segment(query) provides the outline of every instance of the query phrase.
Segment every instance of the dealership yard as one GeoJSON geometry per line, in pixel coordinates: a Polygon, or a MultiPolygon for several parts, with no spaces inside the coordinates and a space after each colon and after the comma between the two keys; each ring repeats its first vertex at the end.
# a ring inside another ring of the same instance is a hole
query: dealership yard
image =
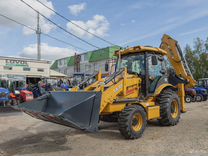
{"type": "Polygon", "coordinates": [[[185,155],[208,155],[208,102],[204,102],[200,103],[195,103],[187,104],[187,113],[183,114],[179,124],[174,127],[159,127],[156,121],[150,122],[142,138],[135,140],[124,140],[117,129],[117,125],[115,124],[102,123],[100,132],[94,133],[88,133],[76,130],[66,127],[38,120],[19,112],[9,112],[0,114],[0,155],[10,156],[15,155],[42,155],[47,156],[52,155],[56,156],[73,155],[136,155],[140,154],[143,155],[178,155],[176,154],[185,155]]]}

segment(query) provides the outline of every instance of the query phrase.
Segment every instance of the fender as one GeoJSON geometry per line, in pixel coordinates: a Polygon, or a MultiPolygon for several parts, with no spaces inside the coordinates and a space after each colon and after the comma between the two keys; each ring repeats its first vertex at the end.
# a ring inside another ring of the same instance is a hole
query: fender
{"type": "Polygon", "coordinates": [[[168,88],[172,88],[176,89],[176,87],[170,84],[166,83],[164,84],[163,84],[157,88],[154,94],[155,97],[159,95],[162,91],[163,89],[168,88]]]}

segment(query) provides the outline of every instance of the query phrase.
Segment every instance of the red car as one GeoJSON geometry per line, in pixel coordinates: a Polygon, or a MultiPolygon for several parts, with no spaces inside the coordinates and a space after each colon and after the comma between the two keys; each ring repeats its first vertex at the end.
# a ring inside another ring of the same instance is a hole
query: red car
{"type": "Polygon", "coordinates": [[[30,91],[24,90],[18,91],[17,89],[14,93],[10,93],[10,97],[12,100],[12,105],[17,104],[24,102],[30,101],[33,100],[33,93],[30,91]]]}

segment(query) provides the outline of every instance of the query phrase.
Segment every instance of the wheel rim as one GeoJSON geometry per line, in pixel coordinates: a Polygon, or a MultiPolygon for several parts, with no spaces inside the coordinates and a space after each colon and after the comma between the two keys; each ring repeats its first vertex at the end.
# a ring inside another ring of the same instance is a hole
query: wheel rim
{"type": "Polygon", "coordinates": [[[190,97],[186,97],[186,102],[191,102],[191,98],[190,97]]]}
{"type": "Polygon", "coordinates": [[[199,101],[201,101],[201,96],[197,96],[196,100],[199,101]]]}
{"type": "Polygon", "coordinates": [[[171,104],[171,114],[172,118],[177,118],[179,111],[178,105],[177,101],[173,101],[171,104]]]}
{"type": "Polygon", "coordinates": [[[132,121],[132,129],[136,132],[140,131],[142,129],[143,123],[143,119],[141,114],[139,113],[135,113],[137,114],[134,114],[132,121]]]}

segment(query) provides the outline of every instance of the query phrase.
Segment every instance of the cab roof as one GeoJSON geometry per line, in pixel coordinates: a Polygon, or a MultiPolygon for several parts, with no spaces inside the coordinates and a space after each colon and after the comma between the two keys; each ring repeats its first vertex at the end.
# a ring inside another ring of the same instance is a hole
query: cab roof
{"type": "Polygon", "coordinates": [[[147,46],[134,46],[136,47],[132,47],[125,49],[119,50],[115,52],[115,55],[118,56],[120,52],[120,55],[125,55],[135,53],[141,53],[146,51],[147,52],[152,52],[157,54],[166,55],[167,53],[166,51],[160,48],[156,48],[147,46]]]}

